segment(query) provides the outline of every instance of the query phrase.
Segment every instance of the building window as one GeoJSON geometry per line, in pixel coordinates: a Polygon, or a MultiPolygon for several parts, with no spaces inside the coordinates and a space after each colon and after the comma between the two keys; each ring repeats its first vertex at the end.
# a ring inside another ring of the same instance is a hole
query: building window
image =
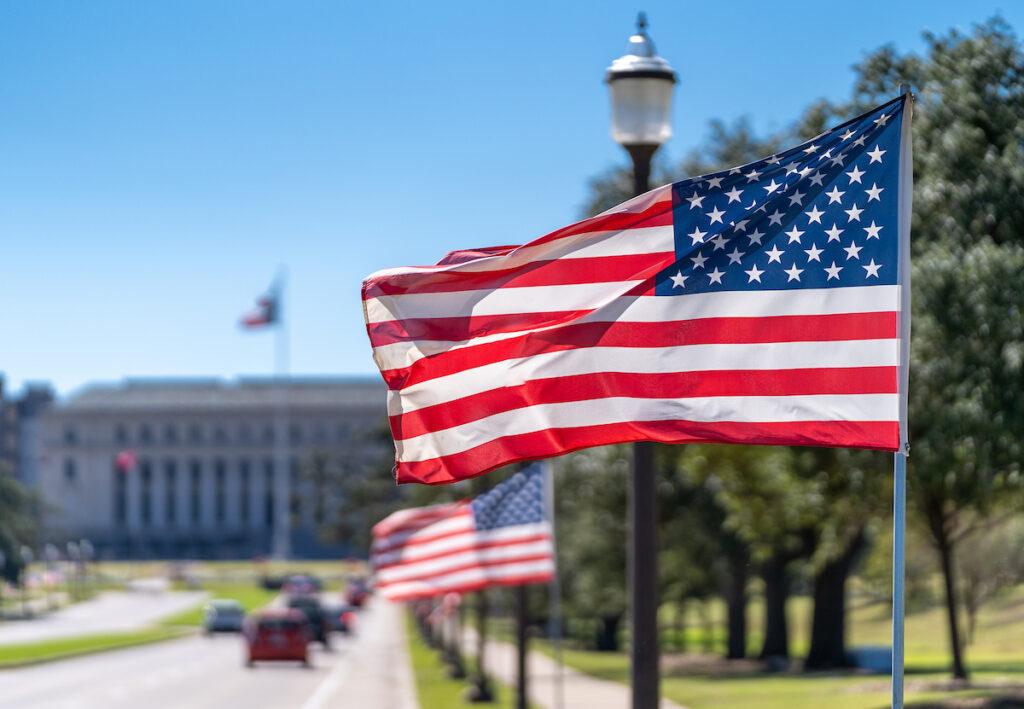
{"type": "Polygon", "coordinates": [[[217,427],[214,432],[214,439],[215,443],[220,444],[225,444],[227,441],[227,435],[225,429],[222,427],[217,427]]]}
{"type": "Polygon", "coordinates": [[[214,506],[215,520],[216,524],[220,526],[224,525],[226,518],[226,466],[223,460],[217,459],[214,464],[214,481],[215,485],[214,496],[214,506]]]}
{"type": "Polygon", "coordinates": [[[201,488],[202,468],[201,464],[199,460],[192,460],[190,463],[190,518],[192,525],[198,525],[201,520],[201,508],[202,492],[201,488]]]}
{"type": "Polygon", "coordinates": [[[273,425],[266,425],[263,430],[262,436],[264,443],[269,444],[273,443],[275,439],[275,433],[273,425]]]}
{"type": "Polygon", "coordinates": [[[140,517],[142,525],[147,527],[151,525],[152,521],[152,468],[151,463],[147,460],[143,460],[140,464],[141,498],[140,503],[140,517]]]}
{"type": "Polygon", "coordinates": [[[177,427],[172,424],[166,424],[164,431],[164,440],[167,445],[176,445],[178,441],[178,432],[177,427]]]}
{"type": "Polygon", "coordinates": [[[174,526],[177,521],[177,482],[176,484],[177,472],[176,461],[172,460],[167,460],[164,464],[165,490],[165,520],[168,526],[174,526]]]}
{"type": "Polygon", "coordinates": [[[65,484],[71,485],[75,483],[77,479],[77,468],[74,459],[70,458],[64,459],[63,472],[64,480],[65,484]]]}
{"type": "Polygon", "coordinates": [[[148,444],[152,443],[152,431],[151,427],[147,424],[143,424],[140,426],[139,437],[140,443],[144,444],[148,444]]]}
{"type": "Polygon", "coordinates": [[[239,507],[239,511],[241,522],[247,525],[250,519],[250,464],[248,460],[242,459],[239,464],[240,490],[239,507]]]}
{"type": "Polygon", "coordinates": [[[269,529],[273,528],[274,522],[274,464],[272,459],[266,459],[263,464],[264,476],[264,526],[269,529]]]}
{"type": "Polygon", "coordinates": [[[122,445],[126,445],[129,441],[128,431],[126,426],[123,424],[117,424],[115,428],[114,437],[116,443],[122,445]]]}
{"type": "Polygon", "coordinates": [[[78,441],[77,433],[74,428],[68,427],[64,431],[64,443],[67,445],[75,445],[78,441]]]}
{"type": "Polygon", "coordinates": [[[124,526],[127,521],[127,473],[121,470],[115,461],[112,465],[114,496],[113,505],[114,519],[116,526],[124,526]]]}
{"type": "Polygon", "coordinates": [[[327,431],[326,427],[322,422],[316,426],[314,433],[314,442],[322,444],[326,442],[327,438],[327,431]]]}
{"type": "Polygon", "coordinates": [[[290,427],[289,436],[292,444],[298,444],[302,442],[302,427],[298,424],[292,424],[290,427]]]}
{"type": "Polygon", "coordinates": [[[290,474],[290,485],[289,508],[291,518],[294,524],[298,522],[302,512],[302,502],[299,490],[299,465],[297,459],[292,459],[289,466],[290,474]]]}
{"type": "Polygon", "coordinates": [[[252,430],[248,423],[242,423],[238,428],[238,441],[243,444],[250,444],[252,441],[252,430]]]}
{"type": "Polygon", "coordinates": [[[200,424],[194,423],[190,425],[188,434],[190,443],[199,444],[203,442],[203,430],[200,424]]]}

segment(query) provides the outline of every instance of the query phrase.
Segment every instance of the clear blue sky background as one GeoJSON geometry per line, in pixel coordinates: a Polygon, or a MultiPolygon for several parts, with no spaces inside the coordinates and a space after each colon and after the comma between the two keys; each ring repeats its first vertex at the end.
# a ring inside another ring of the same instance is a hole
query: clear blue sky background
{"type": "Polygon", "coordinates": [[[868,51],[890,41],[903,51],[922,48],[921,31],[966,27],[999,12],[1017,28],[1024,26],[1024,4],[952,1],[827,3],[817,2],[506,2],[39,2],[0,6],[0,368],[15,387],[26,380],[50,380],[64,393],[90,380],[155,375],[266,374],[272,364],[272,336],[241,333],[234,324],[283,262],[289,267],[292,370],[297,373],[367,373],[374,370],[362,325],[358,288],[363,276],[381,267],[431,262],[452,248],[523,242],[578,218],[588,177],[624,159],[607,135],[608,111],[602,71],[622,51],[638,8],[649,12],[652,38],[681,74],[670,159],[700,144],[710,119],[750,115],[760,131],[787,125],[812,99],[848,95],[853,65],[868,51]]]}

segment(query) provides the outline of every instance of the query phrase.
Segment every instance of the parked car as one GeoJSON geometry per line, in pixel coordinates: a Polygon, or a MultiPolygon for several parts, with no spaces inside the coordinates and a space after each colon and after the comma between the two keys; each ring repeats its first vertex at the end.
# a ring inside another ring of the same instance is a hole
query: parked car
{"type": "Polygon", "coordinates": [[[328,624],[330,630],[348,634],[354,633],[355,628],[356,614],[356,610],[353,606],[342,604],[323,604],[323,612],[328,624]]]}
{"type": "Polygon", "coordinates": [[[329,648],[329,634],[330,630],[329,623],[319,599],[315,596],[291,596],[287,601],[287,607],[302,613],[308,623],[311,639],[322,644],[325,648],[329,648]]]}
{"type": "Polygon", "coordinates": [[[304,614],[300,611],[292,609],[271,609],[249,617],[245,623],[243,631],[247,649],[246,666],[251,667],[258,661],[297,661],[309,667],[308,645],[310,640],[309,625],[304,614]]]}
{"type": "Polygon", "coordinates": [[[219,632],[241,632],[246,611],[238,601],[231,599],[213,599],[203,607],[203,629],[208,634],[219,632]]]}

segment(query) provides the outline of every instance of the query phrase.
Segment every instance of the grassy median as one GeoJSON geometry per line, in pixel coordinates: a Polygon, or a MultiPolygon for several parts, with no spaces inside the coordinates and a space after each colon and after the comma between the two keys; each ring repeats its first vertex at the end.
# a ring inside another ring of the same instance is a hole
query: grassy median
{"type": "Polygon", "coordinates": [[[492,680],[492,685],[497,695],[496,701],[492,704],[483,705],[470,703],[464,698],[469,684],[464,680],[452,679],[448,677],[446,667],[440,658],[438,652],[425,644],[411,618],[407,618],[406,630],[419,703],[421,707],[427,708],[440,707],[457,709],[484,706],[511,709],[515,703],[514,690],[502,683],[492,680]]]}
{"type": "Polygon", "coordinates": [[[189,631],[177,628],[163,627],[151,627],[136,631],[94,634],[4,645],[0,646],[0,668],[9,668],[63,659],[80,655],[124,648],[172,639],[186,635],[189,631]]]}

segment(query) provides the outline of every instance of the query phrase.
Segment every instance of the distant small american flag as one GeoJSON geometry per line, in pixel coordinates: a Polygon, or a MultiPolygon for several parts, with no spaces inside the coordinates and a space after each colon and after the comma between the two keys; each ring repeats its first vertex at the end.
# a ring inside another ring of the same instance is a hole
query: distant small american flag
{"type": "Polygon", "coordinates": [[[546,583],[553,578],[554,562],[551,528],[544,514],[543,471],[536,466],[518,473],[492,490],[470,501],[404,510],[392,514],[374,527],[371,558],[378,590],[389,600],[408,600],[435,596],[450,592],[466,592],[492,586],[546,583]]]}
{"type": "Polygon", "coordinates": [[[455,252],[435,266],[391,269],[371,275],[363,285],[364,312],[375,358],[389,389],[388,404],[400,482],[444,483],[477,475],[510,462],[559,455],[579,448],[638,440],[834,446],[896,450],[905,429],[906,370],[909,317],[910,110],[908,97],[900,97],[801,145],[753,163],[656,189],[602,214],[523,245],[455,252]]]}

